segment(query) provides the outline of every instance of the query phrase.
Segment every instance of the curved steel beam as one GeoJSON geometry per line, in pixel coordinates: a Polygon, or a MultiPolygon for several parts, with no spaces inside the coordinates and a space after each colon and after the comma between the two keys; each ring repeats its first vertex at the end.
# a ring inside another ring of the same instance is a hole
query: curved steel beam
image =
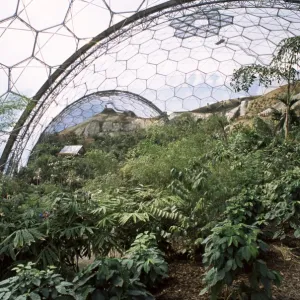
{"type": "MultiPolygon", "coordinates": [[[[179,10],[181,5],[186,5],[185,8],[194,8],[199,6],[219,4],[233,4],[239,2],[244,3],[240,0],[201,0],[203,1],[195,0],[171,0],[162,4],[143,10],[145,11],[138,12],[130,17],[105,30],[94,38],[88,43],[82,47],[71,56],[53,73],[36,94],[18,121],[8,140],[0,160],[0,166],[3,170],[4,165],[7,164],[8,160],[12,160],[11,152],[18,139],[22,140],[34,120],[36,114],[33,114],[34,110],[38,112],[45,102],[40,103],[40,99],[51,89],[48,96],[57,89],[61,81],[66,78],[71,71],[66,72],[67,68],[68,68],[97,44],[120,31],[124,27],[149,16],[156,13],[162,12],[168,9],[178,6],[174,12],[179,10]],[[63,79],[58,78],[65,73],[63,79]],[[20,132],[23,128],[24,132],[20,132]]],[[[248,0],[247,3],[254,3],[255,6],[260,6],[260,1],[252,0],[248,0]]],[[[287,6],[289,6],[293,3],[299,3],[296,1],[290,1],[286,0],[287,6]]],[[[79,64],[83,63],[84,59],[77,63],[79,64]]]]}
{"type": "MultiPolygon", "coordinates": [[[[5,166],[17,137],[31,113],[38,103],[38,102],[44,94],[55,81],[64,73],[67,68],[79,58],[82,54],[86,52],[102,40],[108,37],[115,32],[121,29],[125,26],[135,22],[140,19],[148,16],[152,14],[174,6],[191,2],[194,2],[198,0],[171,0],[164,3],[147,9],[143,11],[139,12],[107,29],[95,37],[88,43],[83,46],[78,50],[63,63],[49,78],[43,85],[33,98],[25,110],[16,124],[12,132],[9,137],[0,159],[0,169],[4,170],[5,166]]],[[[228,2],[222,0],[220,1],[210,1],[213,2],[228,2]]],[[[231,0],[234,1],[240,1],[238,0],[231,0]]]]}

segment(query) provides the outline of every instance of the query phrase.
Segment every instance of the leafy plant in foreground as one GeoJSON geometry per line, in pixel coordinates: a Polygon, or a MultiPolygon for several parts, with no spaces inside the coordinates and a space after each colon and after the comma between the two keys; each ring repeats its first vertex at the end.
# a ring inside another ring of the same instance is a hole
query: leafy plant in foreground
{"type": "Polygon", "coordinates": [[[264,218],[273,226],[272,231],[274,239],[279,238],[283,240],[290,231],[294,231],[294,236],[300,239],[300,173],[300,168],[298,167],[283,173],[280,177],[265,186],[266,193],[266,197],[268,201],[267,211],[264,218]]]}
{"type": "Polygon", "coordinates": [[[225,285],[231,286],[236,279],[242,274],[247,274],[249,279],[249,285],[243,284],[240,291],[240,295],[250,295],[252,300],[265,299],[271,299],[272,295],[271,290],[272,284],[280,284],[281,279],[278,273],[268,269],[265,262],[259,258],[260,251],[267,251],[267,245],[262,241],[258,239],[259,229],[253,226],[242,224],[234,224],[230,221],[224,221],[213,229],[211,235],[204,240],[205,248],[205,252],[203,261],[208,270],[205,275],[204,281],[206,284],[206,288],[202,290],[201,294],[211,291],[211,299],[216,300],[225,285]]]}
{"type": "Polygon", "coordinates": [[[75,299],[75,295],[73,289],[73,284],[65,281],[60,274],[55,273],[55,267],[48,267],[46,270],[40,271],[34,268],[34,264],[29,263],[25,266],[21,264],[12,270],[17,272],[16,276],[12,277],[0,282],[0,299],[5,300],[24,300],[31,299],[29,300],[52,299],[75,299]]]}
{"type": "MultiPolygon", "coordinates": [[[[127,265],[122,263],[122,259],[110,258],[104,258],[93,263],[77,275],[73,282],[76,290],[76,294],[81,296],[76,299],[81,300],[89,299],[110,300],[154,300],[153,296],[148,292],[146,290],[144,285],[139,280],[138,274],[134,274],[128,269],[127,265]]],[[[133,265],[133,261],[126,263],[133,265]]]]}
{"type": "Polygon", "coordinates": [[[158,249],[156,240],[155,235],[151,233],[146,232],[138,235],[133,243],[131,247],[127,252],[129,259],[126,259],[122,262],[137,275],[140,279],[142,283],[149,287],[153,287],[156,286],[168,277],[168,265],[164,258],[164,254],[158,249]]]}

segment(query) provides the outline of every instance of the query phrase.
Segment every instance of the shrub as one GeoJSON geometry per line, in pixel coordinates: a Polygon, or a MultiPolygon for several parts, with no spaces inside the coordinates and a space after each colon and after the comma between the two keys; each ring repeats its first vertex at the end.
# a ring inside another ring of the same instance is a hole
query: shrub
{"type": "Polygon", "coordinates": [[[224,221],[216,226],[212,231],[212,234],[203,241],[205,245],[205,252],[203,261],[208,270],[205,275],[204,281],[206,284],[206,288],[202,290],[202,294],[211,291],[211,299],[215,300],[221,292],[224,285],[231,286],[236,279],[242,274],[247,274],[249,278],[249,287],[243,283],[240,293],[250,295],[252,300],[265,299],[272,299],[271,291],[272,283],[279,286],[281,280],[280,275],[276,272],[268,269],[265,262],[259,258],[260,251],[267,251],[267,245],[262,241],[257,238],[261,231],[256,227],[244,224],[234,224],[230,221],[224,221]]]}
{"type": "Polygon", "coordinates": [[[127,261],[127,264],[122,263],[122,259],[110,258],[105,258],[95,262],[79,273],[73,281],[77,295],[81,295],[80,299],[98,299],[109,300],[113,299],[128,300],[150,300],[154,299],[150,293],[146,291],[145,286],[141,283],[137,274],[133,274],[128,268],[128,264],[134,265],[134,261],[127,261]]]}
{"type": "Polygon", "coordinates": [[[45,271],[40,271],[34,268],[34,264],[28,263],[26,266],[21,264],[12,270],[17,272],[16,276],[12,277],[0,282],[0,299],[7,300],[25,300],[29,299],[33,300],[48,299],[75,299],[75,295],[73,289],[73,284],[64,280],[60,274],[55,273],[55,267],[48,267],[45,271]]]}
{"type": "Polygon", "coordinates": [[[168,265],[164,258],[164,254],[158,249],[156,240],[155,235],[147,232],[138,235],[133,243],[131,247],[127,252],[129,259],[124,260],[123,263],[137,275],[144,284],[148,287],[152,287],[156,286],[168,277],[168,265]]]}

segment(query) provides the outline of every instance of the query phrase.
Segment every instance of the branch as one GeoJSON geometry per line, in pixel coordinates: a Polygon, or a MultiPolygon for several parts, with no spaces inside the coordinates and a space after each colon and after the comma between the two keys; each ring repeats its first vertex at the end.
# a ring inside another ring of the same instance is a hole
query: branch
{"type": "Polygon", "coordinates": [[[236,92],[244,91],[248,91],[255,81],[258,81],[259,85],[262,85],[266,87],[270,86],[274,80],[280,82],[281,79],[285,78],[286,74],[274,67],[270,66],[265,66],[259,65],[253,64],[255,65],[244,66],[234,71],[232,79],[231,85],[236,92]]]}

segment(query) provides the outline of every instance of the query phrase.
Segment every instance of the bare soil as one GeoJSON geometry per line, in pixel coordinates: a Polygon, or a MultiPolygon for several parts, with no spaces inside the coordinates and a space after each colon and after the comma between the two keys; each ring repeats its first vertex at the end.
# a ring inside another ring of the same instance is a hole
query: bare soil
{"type": "MultiPolygon", "coordinates": [[[[203,288],[202,278],[204,273],[204,268],[200,262],[181,261],[174,261],[169,264],[169,277],[161,288],[154,293],[157,300],[194,300],[198,299],[205,300],[209,299],[209,295],[199,296],[200,292],[203,288]]],[[[280,287],[274,287],[273,292],[273,299],[280,300],[300,300],[300,257],[297,256],[288,248],[280,246],[273,246],[272,249],[265,258],[269,267],[270,268],[280,272],[283,279],[282,283],[280,287]]],[[[225,297],[220,297],[220,299],[225,299],[225,297]]]]}

